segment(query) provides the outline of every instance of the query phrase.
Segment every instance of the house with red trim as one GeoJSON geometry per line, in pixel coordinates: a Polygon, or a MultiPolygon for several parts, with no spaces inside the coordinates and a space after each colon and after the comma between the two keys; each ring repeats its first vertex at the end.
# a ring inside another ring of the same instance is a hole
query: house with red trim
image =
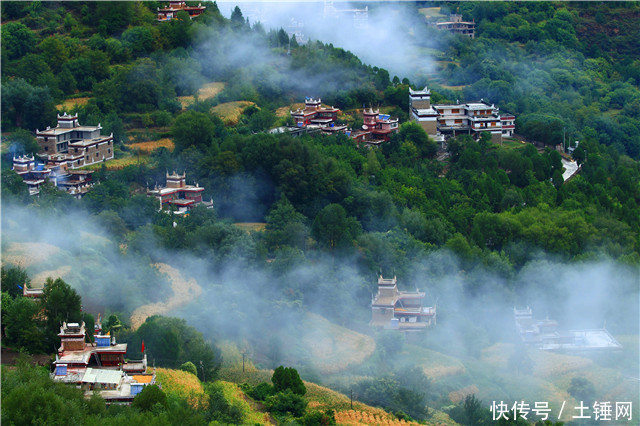
{"type": "Polygon", "coordinates": [[[168,6],[161,8],[157,8],[157,20],[161,22],[169,21],[176,18],[178,12],[183,11],[187,12],[190,18],[192,19],[200,15],[206,11],[206,6],[202,6],[200,2],[197,6],[191,6],[187,5],[185,1],[170,1],[168,6]]]}
{"type": "Polygon", "coordinates": [[[121,403],[130,404],[143,387],[150,384],[155,384],[155,372],[147,373],[147,358],[145,352],[141,361],[129,361],[125,360],[127,344],[117,344],[114,336],[100,334],[102,330],[99,318],[95,327],[94,342],[87,342],[85,323],[63,323],[59,334],[61,345],[57,352],[51,376],[54,381],[75,385],[85,391],[85,397],[89,398],[96,390],[104,398],[107,404],[121,403]]]}
{"type": "Polygon", "coordinates": [[[166,175],[166,186],[160,188],[157,184],[152,190],[148,189],[147,195],[156,197],[160,203],[160,209],[168,210],[180,215],[184,215],[196,205],[202,204],[209,208],[213,208],[213,202],[203,202],[202,195],[205,189],[197,184],[193,185],[186,184],[186,171],[181,175],[174,171],[171,175],[167,172],[166,175]]]}

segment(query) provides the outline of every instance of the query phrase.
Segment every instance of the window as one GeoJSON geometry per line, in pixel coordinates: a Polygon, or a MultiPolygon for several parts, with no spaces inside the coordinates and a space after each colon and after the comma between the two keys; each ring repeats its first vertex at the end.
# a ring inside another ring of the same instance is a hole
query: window
{"type": "Polygon", "coordinates": [[[44,149],[46,151],[48,151],[48,146],[45,146],[44,149]]]}
{"type": "Polygon", "coordinates": [[[108,151],[109,155],[111,152],[111,150],[109,148],[108,151]]]}
{"type": "Polygon", "coordinates": [[[452,114],[458,114],[460,110],[458,109],[452,109],[452,114]]]}
{"type": "Polygon", "coordinates": [[[75,148],[74,151],[76,154],[78,152],[78,148],[75,148]]]}
{"type": "Polygon", "coordinates": [[[95,156],[98,157],[99,157],[99,152],[96,152],[95,156]]]}

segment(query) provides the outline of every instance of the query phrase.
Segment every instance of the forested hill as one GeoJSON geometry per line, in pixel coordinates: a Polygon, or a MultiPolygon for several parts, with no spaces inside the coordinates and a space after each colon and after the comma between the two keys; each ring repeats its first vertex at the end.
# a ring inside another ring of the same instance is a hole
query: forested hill
{"type": "MultiPolygon", "coordinates": [[[[303,378],[317,381],[335,379],[334,388],[346,390],[345,377],[363,378],[362,393],[377,404],[408,412],[418,420],[428,417],[426,406],[449,407],[455,392],[476,387],[485,401],[508,387],[517,395],[513,377],[487,374],[487,356],[500,344],[514,344],[504,325],[512,322],[513,305],[528,305],[563,324],[583,317],[594,329],[605,323],[613,335],[628,335],[637,348],[638,321],[638,270],[640,260],[640,81],[637,44],[631,32],[640,28],[638,3],[507,2],[415,3],[381,1],[370,6],[402,17],[406,33],[419,52],[433,59],[433,73],[414,76],[395,75],[324,39],[301,44],[284,31],[248,21],[240,8],[223,17],[215,2],[203,2],[207,11],[191,21],[183,12],[169,22],[156,22],[156,10],[163,2],[2,2],[2,265],[22,267],[33,277],[45,274],[63,277],[81,296],[86,308],[127,320],[141,305],[183,318],[202,332],[246,346],[263,368],[300,364],[303,378]],[[92,167],[94,187],[80,200],[44,184],[38,197],[30,197],[25,183],[11,168],[13,155],[38,151],[34,131],[56,125],[56,114],[77,113],[81,124],[102,126],[102,134],[114,134],[115,159],[92,167]],[[474,142],[467,134],[448,140],[445,152],[415,123],[408,121],[408,92],[429,85],[433,103],[485,100],[516,116],[516,138],[497,144],[485,136],[474,142]],[[299,107],[307,95],[342,109],[337,122],[361,128],[363,104],[400,118],[399,132],[377,149],[358,148],[349,136],[272,134],[267,130],[293,123],[289,111],[299,107]],[[437,304],[439,325],[401,350],[404,341],[370,329],[371,299],[379,275],[397,276],[399,288],[427,290],[427,304],[437,304]],[[336,378],[318,371],[305,342],[320,316],[329,323],[316,340],[333,344],[326,331],[343,327],[375,339],[375,349],[336,378]],[[213,199],[214,209],[196,207],[183,217],[158,212],[158,200],[145,194],[175,169],[204,189],[204,200],[213,199]],[[412,375],[401,367],[417,365],[415,354],[444,362],[424,369],[441,373],[428,393],[414,395],[400,390],[412,375]],[[429,22],[455,11],[478,25],[475,39],[437,31],[429,22]],[[157,263],[168,264],[193,283],[178,304],[168,279],[157,270],[157,263]],[[567,182],[562,179],[567,156],[555,147],[580,141],[573,155],[581,170],[567,182]],[[376,398],[391,391],[399,397],[391,402],[376,398]]],[[[555,385],[565,395],[571,377],[564,375],[555,385]]],[[[608,363],[626,370],[629,353],[608,363]]],[[[530,381],[537,391],[549,385],[523,371],[530,381]]],[[[637,377],[637,362],[625,375],[637,377]]],[[[14,287],[7,297],[21,297],[14,287]]],[[[620,377],[602,372],[611,382],[620,377]]]]}

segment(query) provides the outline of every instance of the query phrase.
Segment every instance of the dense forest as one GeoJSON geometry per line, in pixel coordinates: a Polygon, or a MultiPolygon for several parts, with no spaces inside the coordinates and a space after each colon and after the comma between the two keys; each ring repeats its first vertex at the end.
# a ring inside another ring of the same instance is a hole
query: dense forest
{"type": "MultiPolygon", "coordinates": [[[[238,6],[226,19],[215,2],[203,2],[207,12],[193,20],[184,11],[170,22],[156,22],[156,10],[163,2],[2,2],[2,249],[4,258],[16,241],[56,243],[78,261],[66,281],[81,294],[85,306],[123,323],[118,337],[130,343],[132,359],[143,339],[160,365],[175,368],[195,359],[186,346],[170,344],[188,336],[211,361],[200,379],[215,379],[222,361],[213,341],[227,339],[254,347],[254,362],[265,369],[295,364],[304,380],[324,381],[301,342],[308,314],[320,315],[341,326],[374,336],[376,351],[348,374],[364,377],[355,387],[360,400],[420,421],[430,418],[430,407],[445,410],[457,423],[489,424],[476,399],[452,401],[446,395],[474,382],[437,380],[411,370],[411,362],[392,348],[436,351],[476,363],[495,342],[511,341],[495,324],[510,320],[512,306],[528,304],[559,321],[572,319],[566,305],[575,292],[610,296],[598,315],[615,335],[637,336],[639,315],[637,302],[640,247],[640,7],[639,3],[464,2],[374,3],[369,8],[400,10],[415,44],[434,57],[434,73],[408,77],[362,62],[356,54],[320,39],[300,43],[286,32],[249,21],[238,6]],[[103,134],[114,133],[116,159],[131,159],[121,167],[93,166],[95,187],[79,201],[47,184],[35,198],[11,167],[13,155],[38,151],[34,131],[56,125],[56,114],[75,113],[83,125],[102,125],[103,134]],[[515,115],[518,140],[499,145],[484,136],[478,142],[465,135],[450,139],[444,153],[409,116],[409,88],[418,89],[429,86],[434,104],[484,99],[515,115]],[[363,124],[356,110],[372,104],[401,119],[399,132],[377,150],[358,147],[349,136],[271,134],[268,129],[291,124],[290,107],[312,95],[343,110],[339,120],[355,128],[363,124]],[[440,325],[424,338],[403,339],[368,329],[371,297],[379,274],[397,277],[401,288],[427,287],[439,308],[440,325]],[[203,296],[168,313],[184,319],[153,316],[135,331],[127,320],[138,306],[162,301],[171,294],[170,284],[150,264],[170,263],[203,287],[203,296]],[[157,201],[145,193],[173,170],[186,171],[187,179],[205,188],[204,198],[213,200],[214,210],[197,207],[184,217],[157,212],[157,201]],[[435,30],[422,11],[438,6],[443,17],[453,11],[476,23],[475,39],[435,30]],[[581,171],[564,183],[561,148],[572,146],[579,141],[573,155],[581,171]],[[135,144],[169,138],[172,145],[144,153],[135,144]],[[614,274],[620,279],[590,285],[577,278],[581,273],[594,278],[614,274]],[[232,102],[245,105],[233,121],[219,112],[232,102]],[[222,88],[215,96],[203,96],[202,87],[215,82],[222,88]],[[248,231],[239,223],[264,224],[248,231]],[[79,229],[107,240],[88,239],[79,229]]],[[[2,262],[3,344],[32,353],[49,353],[56,342],[56,316],[47,324],[30,324],[30,333],[15,334],[38,313],[15,288],[51,264],[31,270],[2,262]]],[[[3,380],[2,402],[24,380],[73,401],[77,417],[95,409],[113,424],[132,413],[116,410],[106,415],[95,400],[84,402],[70,391],[48,385],[42,372],[22,367],[3,380]]],[[[153,421],[169,424],[178,417],[193,422],[241,422],[212,412],[191,413],[177,401],[169,400],[170,408],[153,421]]],[[[256,383],[243,390],[258,402],[272,397],[256,383]]],[[[325,384],[346,393],[354,389],[341,378],[325,378],[325,384]]],[[[159,412],[141,410],[134,421],[144,423],[159,412]]],[[[637,368],[621,362],[626,374],[637,374],[637,368]]],[[[304,412],[285,412],[281,416],[305,418],[304,412]]],[[[211,406],[215,406],[216,390],[210,387],[211,406]]],[[[292,392],[287,403],[301,403],[292,392]]]]}

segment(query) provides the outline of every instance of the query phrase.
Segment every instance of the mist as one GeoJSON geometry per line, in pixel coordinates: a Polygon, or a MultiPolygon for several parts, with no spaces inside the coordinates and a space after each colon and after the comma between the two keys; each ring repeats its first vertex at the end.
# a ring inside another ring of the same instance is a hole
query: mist
{"type": "MultiPolygon", "coordinates": [[[[31,277],[49,274],[55,279],[58,274],[82,295],[85,311],[93,313],[121,312],[128,316],[144,305],[161,303],[164,308],[155,313],[183,318],[207,336],[241,342],[251,347],[255,362],[269,368],[284,363],[310,368],[319,364],[301,343],[312,334],[330,335],[329,326],[339,325],[377,339],[380,333],[369,326],[371,297],[377,290],[377,274],[392,277],[396,270],[373,271],[363,268],[357,253],[345,257],[320,252],[291,249],[266,262],[252,253],[252,244],[231,248],[225,256],[204,254],[199,257],[187,250],[168,251],[160,247],[150,226],[139,228],[137,241],[121,241],[104,229],[99,216],[89,216],[81,211],[47,212],[5,204],[2,214],[2,253],[4,266],[14,264],[26,268],[31,277]],[[151,264],[166,263],[181,275],[182,282],[192,281],[191,288],[176,299],[176,284],[151,264]],[[327,320],[314,321],[311,312],[327,320]]],[[[532,307],[534,318],[558,320],[560,330],[606,327],[612,334],[638,335],[639,268],[620,264],[603,256],[570,264],[542,253],[508,278],[480,265],[464,271],[460,259],[447,250],[441,249],[420,255],[397,279],[400,290],[426,291],[425,306],[437,306],[438,324],[425,332],[408,335],[407,340],[463,359],[479,357],[483,349],[498,343],[520,344],[513,317],[513,307],[532,307]]],[[[318,342],[330,352],[335,342],[318,342]]]]}
{"type": "MultiPolygon", "coordinates": [[[[223,15],[229,17],[236,4],[252,26],[259,22],[267,31],[282,28],[291,33],[293,26],[298,26],[305,36],[301,43],[318,40],[352,52],[364,63],[386,69],[392,76],[407,77],[413,79],[433,71],[434,64],[427,48],[436,43],[425,21],[416,11],[400,2],[396,3],[385,2],[383,8],[375,2],[362,3],[333,2],[334,10],[326,9],[324,2],[253,2],[249,3],[219,2],[219,7],[223,15]],[[368,8],[368,19],[354,22],[352,15],[343,10],[363,9],[368,8]]],[[[256,40],[236,40],[229,41],[232,46],[226,59],[239,66],[260,66],[266,63],[278,64],[268,49],[262,48],[256,40]]],[[[316,75],[293,74],[283,82],[287,85],[293,84],[305,91],[322,92],[327,90],[323,85],[349,84],[341,70],[323,70],[316,75]]],[[[207,45],[207,34],[202,39],[201,52],[210,52],[212,48],[207,45]]],[[[223,41],[211,38],[210,42],[216,44],[213,49],[225,49],[223,41]]]]}

